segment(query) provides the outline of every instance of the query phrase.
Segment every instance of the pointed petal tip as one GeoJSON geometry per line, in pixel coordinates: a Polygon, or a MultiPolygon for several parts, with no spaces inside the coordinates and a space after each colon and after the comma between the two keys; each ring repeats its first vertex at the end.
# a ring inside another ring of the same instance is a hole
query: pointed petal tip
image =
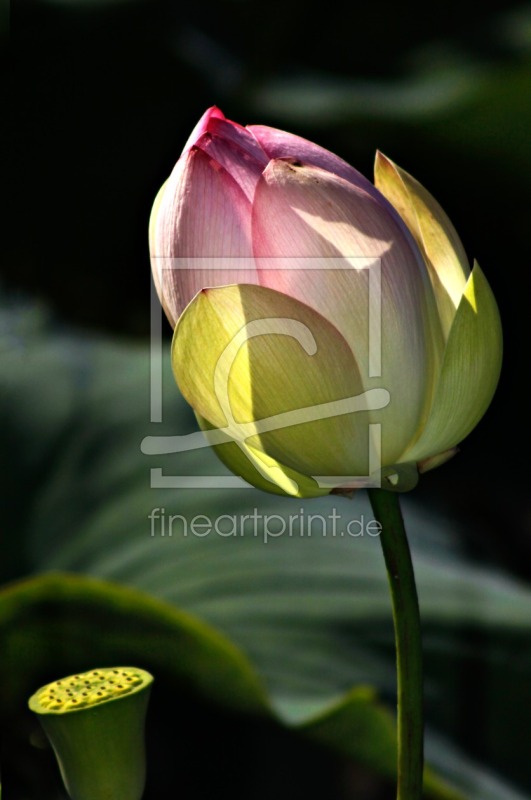
{"type": "Polygon", "coordinates": [[[262,172],[262,176],[266,183],[277,183],[279,180],[283,182],[290,177],[294,169],[289,163],[289,159],[281,158],[273,158],[268,163],[262,172]]]}
{"type": "Polygon", "coordinates": [[[225,120],[226,118],[220,108],[215,105],[212,105],[206,110],[200,119],[198,125],[201,125],[202,131],[207,130],[209,124],[211,120],[216,119],[220,119],[225,120]]]}
{"type": "Polygon", "coordinates": [[[385,170],[391,172],[397,172],[397,165],[389,157],[384,154],[381,150],[377,149],[375,156],[375,162],[374,166],[375,172],[375,178],[378,170],[385,170]]]}
{"type": "Polygon", "coordinates": [[[196,144],[200,138],[208,129],[211,119],[225,119],[223,112],[216,106],[212,106],[206,110],[197,123],[191,133],[183,149],[183,154],[196,144]]]}
{"type": "Polygon", "coordinates": [[[327,179],[333,182],[342,181],[339,177],[326,171],[319,167],[303,161],[295,157],[280,157],[270,159],[262,174],[266,183],[273,183],[282,184],[294,182],[304,181],[310,178],[316,178],[320,175],[324,175],[327,179]]]}

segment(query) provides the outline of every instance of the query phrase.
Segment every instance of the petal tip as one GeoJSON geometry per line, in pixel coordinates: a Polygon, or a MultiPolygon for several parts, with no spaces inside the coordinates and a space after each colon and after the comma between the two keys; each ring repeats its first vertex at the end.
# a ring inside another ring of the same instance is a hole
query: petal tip
{"type": "Polygon", "coordinates": [[[377,177],[378,171],[386,171],[390,173],[397,173],[397,165],[387,156],[381,151],[376,150],[374,170],[377,177]]]}

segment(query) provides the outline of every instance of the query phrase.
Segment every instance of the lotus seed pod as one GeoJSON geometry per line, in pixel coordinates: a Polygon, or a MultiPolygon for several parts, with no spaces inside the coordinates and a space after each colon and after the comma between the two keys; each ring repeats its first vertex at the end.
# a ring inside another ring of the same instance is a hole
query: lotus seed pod
{"type": "Polygon", "coordinates": [[[96,669],[64,678],[41,687],[29,700],[29,708],[37,714],[55,752],[65,786],[72,800],[140,800],[144,791],[145,776],[144,723],[153,677],[147,672],[134,666],[96,669]]]}

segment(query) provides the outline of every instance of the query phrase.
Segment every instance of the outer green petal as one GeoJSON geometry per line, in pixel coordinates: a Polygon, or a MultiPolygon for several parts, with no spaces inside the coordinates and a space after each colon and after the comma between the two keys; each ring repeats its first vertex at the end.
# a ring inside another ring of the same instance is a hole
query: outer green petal
{"type": "Polygon", "coordinates": [[[367,474],[370,447],[367,403],[385,410],[389,397],[385,391],[376,389],[365,395],[356,361],[346,342],[334,326],[318,313],[296,300],[273,290],[251,285],[238,285],[205,290],[199,293],[183,314],[175,331],[172,352],[174,372],[181,391],[193,408],[215,428],[224,429],[225,441],[238,441],[267,455],[285,467],[307,476],[354,476],[367,474]]]}
{"type": "Polygon", "coordinates": [[[472,431],[487,409],[492,399],[498,382],[502,359],[502,334],[499,314],[495,299],[484,275],[476,263],[467,283],[450,332],[434,402],[426,427],[417,442],[407,450],[401,461],[420,461],[452,449],[472,431]]]}
{"type": "Polygon", "coordinates": [[[462,244],[454,227],[441,207],[428,191],[414,178],[378,151],[375,163],[375,184],[397,210],[410,230],[421,250],[429,267],[430,276],[435,294],[445,336],[448,334],[470,272],[468,261],[462,244]]]}
{"type": "MultiPolygon", "coordinates": [[[[287,467],[259,450],[245,444],[227,443],[213,448],[220,459],[232,472],[257,488],[271,493],[296,497],[314,497],[330,494],[331,488],[321,488],[313,479],[287,467]]],[[[197,414],[197,418],[201,428],[206,431],[213,429],[209,422],[197,414]]]]}
{"type": "MultiPolygon", "coordinates": [[[[348,484],[342,486],[340,482],[335,486],[321,485],[314,479],[289,468],[261,451],[247,445],[239,445],[232,443],[217,446],[213,448],[220,459],[233,473],[239,476],[255,487],[271,493],[303,498],[323,496],[328,494],[333,490],[343,489],[347,493],[351,493],[354,487],[348,484]]],[[[384,489],[395,492],[406,492],[414,488],[418,482],[418,469],[415,463],[400,463],[384,467],[370,476],[371,482],[366,485],[377,485],[384,489]],[[381,483],[372,483],[379,480],[381,483]]],[[[206,420],[196,415],[201,428],[206,431],[212,428],[206,420]]],[[[363,481],[358,481],[362,488],[363,481]]]]}

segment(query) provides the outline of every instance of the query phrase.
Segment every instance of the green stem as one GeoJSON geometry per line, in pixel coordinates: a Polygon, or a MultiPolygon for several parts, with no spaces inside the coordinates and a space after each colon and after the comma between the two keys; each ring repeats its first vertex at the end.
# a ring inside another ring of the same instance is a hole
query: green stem
{"type": "Polygon", "coordinates": [[[396,648],[397,668],[398,754],[397,800],[419,800],[422,796],[423,768],[423,699],[422,646],[419,607],[412,561],[398,497],[395,493],[379,489],[370,489],[369,496],[375,517],[382,526],[380,537],[387,569],[392,601],[396,648]]]}

